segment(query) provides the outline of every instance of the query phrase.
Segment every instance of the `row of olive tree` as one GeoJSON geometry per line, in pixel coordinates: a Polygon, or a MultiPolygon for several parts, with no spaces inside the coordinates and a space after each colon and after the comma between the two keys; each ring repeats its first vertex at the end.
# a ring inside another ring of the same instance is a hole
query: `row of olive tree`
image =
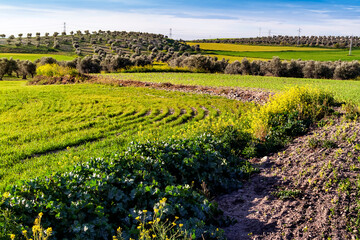
{"type": "Polygon", "coordinates": [[[240,38],[218,39],[208,39],[198,40],[194,42],[219,43],[244,44],[259,45],[297,45],[319,47],[327,47],[342,48],[349,47],[351,43],[353,47],[360,47],[360,37],[356,36],[352,37],[348,36],[292,36],[285,36],[280,35],[276,36],[259,37],[245,38],[240,38]]]}
{"type": "Polygon", "coordinates": [[[194,55],[188,56],[184,55],[176,58],[172,58],[169,62],[170,66],[175,67],[186,67],[193,70],[197,70],[214,73],[215,72],[230,74],[255,75],[264,76],[286,77],[303,78],[334,79],[354,79],[360,76],[360,65],[358,61],[346,62],[339,61],[333,62],[307,61],[298,60],[282,61],[277,57],[275,57],[271,60],[263,61],[258,60],[251,62],[244,58],[241,62],[237,61],[230,63],[224,59],[220,61],[212,57],[200,55],[194,55]]]}
{"type": "Polygon", "coordinates": [[[83,58],[77,58],[71,61],[63,61],[59,62],[55,59],[51,57],[44,57],[33,62],[26,60],[22,61],[18,60],[3,58],[0,59],[0,81],[5,75],[12,76],[14,73],[17,77],[21,76],[24,80],[28,76],[34,77],[36,70],[37,66],[41,66],[47,64],[56,64],[72,68],[76,68],[79,72],[83,74],[94,73],[99,73],[102,71],[110,72],[114,72],[120,69],[127,68],[133,66],[142,66],[151,65],[152,61],[150,57],[145,55],[134,55],[130,57],[126,57],[117,55],[108,55],[104,57],[97,55],[93,55],[91,56],[87,56],[83,58]]]}
{"type": "Polygon", "coordinates": [[[12,76],[14,72],[18,78],[20,75],[23,79],[27,79],[25,78],[30,75],[32,78],[36,72],[36,64],[28,60],[22,60],[24,61],[19,60],[15,60],[11,58],[9,59],[5,58],[1,58],[0,61],[0,79],[1,81],[5,74],[6,75],[12,76]]]}

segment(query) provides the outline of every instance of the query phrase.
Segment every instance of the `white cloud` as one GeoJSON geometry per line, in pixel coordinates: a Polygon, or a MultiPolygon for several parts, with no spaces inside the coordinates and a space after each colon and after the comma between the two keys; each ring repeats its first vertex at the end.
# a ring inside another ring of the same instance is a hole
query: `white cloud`
{"type": "Polygon", "coordinates": [[[0,33],[10,34],[44,32],[61,32],[63,27],[63,22],[67,23],[67,31],[86,30],[94,31],[97,30],[116,30],[135,31],[159,33],[167,35],[171,27],[173,30],[173,36],[176,38],[189,39],[227,37],[244,37],[257,36],[261,26],[263,35],[267,35],[269,30],[276,35],[297,35],[297,29],[301,26],[304,35],[360,35],[359,20],[329,19],[325,17],[301,22],[295,19],[289,21],[285,18],[267,17],[259,13],[252,13],[244,14],[245,11],[237,13],[233,11],[229,15],[229,19],[221,18],[226,13],[212,12],[184,12],[184,17],[175,12],[166,14],[164,11],[158,12],[154,9],[146,11],[138,12],[136,10],[123,12],[99,10],[61,9],[44,9],[20,7],[16,7],[4,5],[0,5],[0,33]]]}

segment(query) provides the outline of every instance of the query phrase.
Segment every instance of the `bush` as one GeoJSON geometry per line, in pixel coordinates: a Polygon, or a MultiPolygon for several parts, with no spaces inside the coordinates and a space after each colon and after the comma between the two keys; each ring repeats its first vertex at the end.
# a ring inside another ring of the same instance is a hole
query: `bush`
{"type": "Polygon", "coordinates": [[[59,77],[68,76],[75,77],[79,75],[78,71],[75,69],[67,67],[60,66],[56,64],[47,64],[45,65],[39,66],[36,70],[36,74],[39,75],[49,77],[59,77]]]}
{"type": "Polygon", "coordinates": [[[85,73],[100,73],[101,69],[101,60],[98,56],[94,55],[95,56],[87,56],[77,63],[77,69],[80,73],[84,74],[85,73]]]}
{"type": "Polygon", "coordinates": [[[354,79],[360,76],[360,65],[358,61],[353,61],[351,62],[338,62],[338,64],[336,66],[334,73],[334,78],[337,79],[345,80],[348,79],[354,79]]]}
{"type": "Polygon", "coordinates": [[[275,148],[282,146],[292,137],[305,133],[310,124],[319,120],[329,113],[331,106],[335,106],[335,101],[332,94],[324,91],[302,87],[296,87],[290,89],[286,92],[278,94],[271,98],[269,102],[263,106],[258,110],[252,112],[248,117],[250,119],[251,131],[255,137],[265,142],[266,151],[271,151],[275,148]]]}
{"type": "Polygon", "coordinates": [[[241,63],[237,60],[232,63],[228,64],[226,68],[225,69],[225,73],[228,74],[239,74],[243,73],[241,71],[241,63]]]}

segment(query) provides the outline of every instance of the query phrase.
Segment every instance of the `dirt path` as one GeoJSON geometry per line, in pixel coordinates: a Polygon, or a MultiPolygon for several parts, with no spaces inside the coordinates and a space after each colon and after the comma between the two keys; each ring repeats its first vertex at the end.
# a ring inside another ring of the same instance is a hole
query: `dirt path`
{"type": "Polygon", "coordinates": [[[121,86],[128,87],[126,86],[142,87],[146,87],[163,90],[173,91],[177,91],[193,93],[202,94],[207,94],[215,96],[220,96],[240,101],[247,102],[255,102],[260,104],[264,104],[268,100],[270,96],[274,94],[273,92],[267,91],[260,89],[237,88],[225,87],[215,87],[199,86],[164,83],[144,82],[140,81],[128,80],[123,80],[115,79],[110,77],[98,76],[91,76],[91,81],[95,83],[108,84],[121,86]]]}
{"type": "Polygon", "coordinates": [[[226,237],[231,240],[244,239],[356,239],[358,235],[357,229],[353,227],[347,228],[350,219],[356,220],[358,212],[356,203],[359,194],[360,152],[360,122],[348,122],[337,119],[335,121],[329,120],[327,125],[312,131],[305,136],[299,137],[281,152],[261,159],[253,159],[252,163],[259,167],[260,173],[253,176],[249,182],[245,183],[244,187],[233,193],[219,197],[217,201],[226,216],[236,219],[237,223],[225,229],[226,237]],[[353,233],[346,231],[352,228],[353,233]],[[281,195],[285,199],[280,199],[281,195]]]}

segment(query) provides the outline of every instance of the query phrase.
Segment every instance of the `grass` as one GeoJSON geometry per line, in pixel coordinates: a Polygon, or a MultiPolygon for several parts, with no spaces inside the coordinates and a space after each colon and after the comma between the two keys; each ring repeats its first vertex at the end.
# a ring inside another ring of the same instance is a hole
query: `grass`
{"type": "Polygon", "coordinates": [[[334,92],[337,99],[342,100],[351,100],[359,104],[360,102],[360,81],[352,80],[336,80],[314,79],[282,78],[276,77],[254,76],[250,76],[218,74],[183,73],[138,73],[128,74],[122,73],[124,74],[107,74],[112,77],[127,80],[132,80],[152,82],[168,82],[174,84],[196,85],[220,87],[244,87],[265,89],[275,91],[282,91],[294,86],[309,86],[334,92]]]}
{"type": "Polygon", "coordinates": [[[87,160],[91,157],[102,156],[124,147],[128,142],[136,140],[155,139],[173,135],[177,136],[179,131],[189,128],[195,124],[211,118],[235,119],[246,105],[236,101],[204,95],[171,92],[142,88],[127,88],[90,84],[38,86],[27,86],[24,81],[0,81],[0,143],[2,147],[0,151],[0,190],[19,179],[26,179],[36,177],[66,169],[78,161],[87,160]]]}
{"type": "Polygon", "coordinates": [[[51,57],[57,60],[58,61],[70,61],[76,58],[78,56],[72,55],[53,54],[41,54],[23,53],[0,53],[0,58],[10,58],[12,57],[13,59],[26,60],[34,61],[43,57],[51,57]]]}

